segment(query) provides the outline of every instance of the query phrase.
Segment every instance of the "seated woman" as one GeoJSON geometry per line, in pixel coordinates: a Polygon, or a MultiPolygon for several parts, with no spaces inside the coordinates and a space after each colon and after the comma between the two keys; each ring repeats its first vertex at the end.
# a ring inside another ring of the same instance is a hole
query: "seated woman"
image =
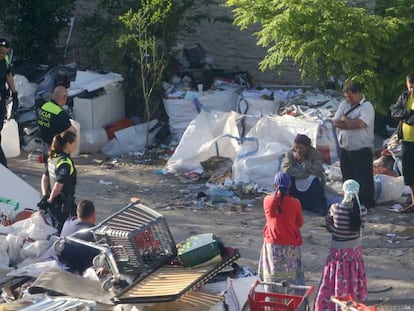
{"type": "Polygon", "coordinates": [[[324,190],[324,183],[325,183],[322,164],[322,159],[320,153],[311,144],[311,140],[308,136],[301,134],[296,135],[293,148],[285,154],[281,166],[281,170],[289,174],[292,178],[291,195],[300,200],[303,209],[325,215],[328,209],[324,190]]]}

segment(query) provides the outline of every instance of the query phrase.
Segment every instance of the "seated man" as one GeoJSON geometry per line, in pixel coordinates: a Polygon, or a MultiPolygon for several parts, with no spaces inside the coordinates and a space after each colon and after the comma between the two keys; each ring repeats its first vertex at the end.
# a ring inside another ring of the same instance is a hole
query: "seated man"
{"type": "MultiPolygon", "coordinates": [[[[62,237],[66,237],[80,230],[88,228],[95,226],[96,218],[95,207],[92,201],[87,200],[83,200],[78,204],[76,212],[78,216],[74,216],[67,219],[64,224],[60,236],[62,237]]],[[[80,239],[88,241],[93,241],[94,239],[92,235],[84,234],[80,233],[80,234],[74,236],[80,239]]]]}
{"type": "Polygon", "coordinates": [[[303,209],[325,215],[328,209],[324,189],[324,179],[321,155],[311,144],[311,140],[307,135],[298,134],[295,138],[293,148],[285,154],[284,158],[281,165],[281,170],[289,174],[292,178],[291,195],[300,200],[303,209]]]}
{"type": "MultiPolygon", "coordinates": [[[[95,239],[93,232],[86,230],[95,226],[96,218],[94,203],[88,200],[82,200],[77,207],[77,216],[67,219],[62,228],[61,237],[68,237],[68,236],[94,243],[95,239]]],[[[92,262],[94,257],[98,255],[100,251],[93,247],[84,245],[68,240],[65,244],[64,248],[59,255],[60,260],[69,267],[69,271],[76,273],[82,274],[85,270],[93,265],[92,262]]]]}

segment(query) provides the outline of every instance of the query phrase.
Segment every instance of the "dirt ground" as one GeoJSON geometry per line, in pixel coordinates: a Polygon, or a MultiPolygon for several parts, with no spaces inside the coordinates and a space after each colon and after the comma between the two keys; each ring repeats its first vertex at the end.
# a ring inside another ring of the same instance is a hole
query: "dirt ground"
{"type": "MultiPolygon", "coordinates": [[[[85,154],[74,158],[78,172],[77,201],[84,199],[92,199],[98,210],[98,221],[102,220],[126,205],[133,196],[140,198],[143,203],[157,210],[165,216],[175,241],[178,242],[194,234],[212,232],[219,236],[227,246],[238,248],[242,256],[238,261],[239,265],[246,266],[256,271],[262,241],[262,231],[264,223],[264,217],[261,205],[261,195],[252,196],[253,204],[244,209],[220,204],[201,204],[196,195],[205,190],[205,181],[191,181],[182,176],[155,174],[165,166],[165,160],[160,160],[165,154],[156,151],[151,158],[134,157],[115,159],[105,159],[102,154],[85,154]]],[[[376,213],[368,215],[368,222],[363,234],[364,258],[368,273],[369,298],[414,298],[414,214],[404,214],[388,211],[389,204],[376,207],[376,213]],[[388,237],[391,232],[396,237],[388,237]]],[[[329,235],[323,226],[324,222],[322,217],[305,212],[305,223],[302,229],[303,241],[303,260],[307,284],[313,284],[316,291],[326,258],[328,248],[329,235]]],[[[43,164],[27,160],[27,153],[23,153],[17,158],[9,160],[9,169],[35,188],[39,190],[43,164]]]]}

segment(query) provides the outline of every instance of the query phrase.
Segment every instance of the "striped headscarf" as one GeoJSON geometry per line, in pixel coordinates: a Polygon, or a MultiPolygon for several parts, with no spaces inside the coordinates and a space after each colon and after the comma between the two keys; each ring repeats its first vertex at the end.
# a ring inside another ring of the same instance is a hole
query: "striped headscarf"
{"type": "Polygon", "coordinates": [[[347,179],[343,184],[344,197],[343,202],[347,202],[352,200],[353,197],[355,197],[359,204],[359,196],[358,198],[359,189],[360,187],[358,182],[352,179],[347,179]]]}
{"type": "MultiPolygon", "coordinates": [[[[353,200],[354,197],[358,206],[356,207],[359,209],[360,217],[362,214],[362,210],[360,202],[358,193],[359,193],[360,186],[358,182],[352,179],[347,179],[343,184],[344,197],[342,201],[342,203],[349,202],[353,200]]],[[[360,234],[362,238],[362,226],[360,226],[360,234]]]]}

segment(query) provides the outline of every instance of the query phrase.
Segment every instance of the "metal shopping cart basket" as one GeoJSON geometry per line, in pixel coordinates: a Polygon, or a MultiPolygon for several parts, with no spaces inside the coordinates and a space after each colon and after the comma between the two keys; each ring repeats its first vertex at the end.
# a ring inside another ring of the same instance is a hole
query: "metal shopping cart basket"
{"type": "Polygon", "coordinates": [[[296,310],[301,311],[309,310],[309,297],[313,291],[313,286],[289,285],[285,282],[279,283],[256,281],[251,288],[248,295],[248,303],[251,311],[292,311],[296,310]],[[276,292],[265,292],[263,285],[271,285],[276,292]]]}
{"type": "MultiPolygon", "coordinates": [[[[161,214],[150,208],[137,202],[128,205],[116,213],[110,216],[95,227],[87,229],[94,234],[96,242],[87,242],[76,238],[76,234],[62,239],[55,243],[55,250],[59,253],[63,250],[66,242],[76,243],[96,249],[100,252],[93,260],[94,266],[99,267],[106,265],[109,269],[112,275],[112,281],[119,279],[120,274],[125,274],[130,275],[136,278],[149,273],[153,271],[174,259],[177,254],[176,246],[168,226],[165,219],[161,214]]],[[[108,287],[109,283],[105,282],[103,287],[108,287]]]]}

